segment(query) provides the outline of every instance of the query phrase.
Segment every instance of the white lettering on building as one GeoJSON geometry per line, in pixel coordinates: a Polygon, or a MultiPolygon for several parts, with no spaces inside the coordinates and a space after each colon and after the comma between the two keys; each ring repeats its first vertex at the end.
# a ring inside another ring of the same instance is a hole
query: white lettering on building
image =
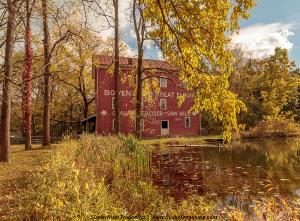
{"type": "MultiPolygon", "coordinates": [[[[184,117],[191,116],[191,113],[187,111],[154,111],[142,111],[142,116],[145,117],[184,117]]],[[[124,117],[129,116],[132,114],[132,111],[120,111],[120,115],[124,117]]]]}
{"type": "MultiPolygon", "coordinates": [[[[185,98],[192,98],[194,97],[193,93],[189,92],[162,92],[160,91],[158,95],[159,97],[164,98],[172,98],[176,97],[176,98],[180,96],[185,96],[185,98]]],[[[130,90],[120,90],[119,92],[119,96],[126,97],[130,97],[134,96],[134,92],[130,90]]],[[[115,96],[115,90],[106,90],[108,89],[104,90],[104,95],[107,96],[115,96]]],[[[153,97],[155,97],[157,95],[154,91],[153,93],[153,97]]]]}

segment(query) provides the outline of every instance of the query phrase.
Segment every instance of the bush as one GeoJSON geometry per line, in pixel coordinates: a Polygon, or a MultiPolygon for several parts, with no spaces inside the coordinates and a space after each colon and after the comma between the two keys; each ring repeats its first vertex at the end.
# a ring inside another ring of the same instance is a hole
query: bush
{"type": "Polygon", "coordinates": [[[271,116],[267,117],[256,125],[256,126],[248,130],[249,131],[242,132],[242,136],[245,138],[265,138],[278,137],[280,138],[285,137],[294,136],[299,134],[299,127],[295,121],[290,116],[281,114],[282,115],[271,116]]]}
{"type": "MultiPolygon", "coordinates": [[[[80,152],[80,147],[85,140],[86,146],[91,154],[92,145],[88,142],[87,136],[78,142],[66,141],[58,146],[54,151],[49,163],[42,167],[41,170],[31,174],[28,179],[27,191],[22,194],[21,199],[22,207],[20,213],[28,220],[84,220],[95,214],[121,213],[122,209],[113,204],[114,201],[107,189],[103,176],[97,176],[94,172],[94,166],[84,167],[85,161],[78,162],[86,157],[84,152],[80,152]]],[[[95,155],[90,155],[92,162],[98,165],[102,162],[97,160],[95,155]]]]}

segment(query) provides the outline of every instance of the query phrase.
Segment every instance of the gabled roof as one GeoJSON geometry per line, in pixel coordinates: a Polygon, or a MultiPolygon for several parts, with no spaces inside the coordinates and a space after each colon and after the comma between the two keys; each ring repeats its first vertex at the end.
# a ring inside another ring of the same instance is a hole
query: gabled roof
{"type": "MultiPolygon", "coordinates": [[[[163,70],[172,71],[178,71],[178,69],[176,66],[169,63],[167,61],[159,60],[143,59],[143,68],[159,69],[163,70]]],[[[114,56],[100,55],[94,55],[93,58],[93,62],[94,62],[104,68],[106,68],[112,65],[114,61],[114,56]]],[[[138,59],[136,58],[124,57],[120,57],[120,66],[122,67],[126,66],[128,67],[137,66],[138,59]]]]}

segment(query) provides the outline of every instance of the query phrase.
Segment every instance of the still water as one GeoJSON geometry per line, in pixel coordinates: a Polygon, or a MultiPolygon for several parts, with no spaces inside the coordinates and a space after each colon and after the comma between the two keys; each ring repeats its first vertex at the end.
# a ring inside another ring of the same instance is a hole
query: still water
{"type": "Polygon", "coordinates": [[[273,196],[282,196],[291,199],[300,199],[300,139],[291,139],[289,140],[266,140],[244,141],[219,148],[218,147],[168,148],[158,149],[152,153],[152,177],[154,184],[161,188],[167,189],[173,197],[179,200],[184,198],[191,193],[221,199],[227,203],[242,208],[260,197],[273,196]]]}

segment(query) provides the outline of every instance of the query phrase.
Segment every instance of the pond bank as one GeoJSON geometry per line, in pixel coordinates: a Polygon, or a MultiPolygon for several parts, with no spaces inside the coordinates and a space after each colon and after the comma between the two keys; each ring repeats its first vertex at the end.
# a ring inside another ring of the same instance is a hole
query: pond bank
{"type": "Polygon", "coordinates": [[[293,138],[300,138],[300,133],[293,133],[287,134],[283,133],[277,134],[279,133],[273,133],[265,134],[267,133],[261,134],[254,133],[250,131],[244,131],[242,132],[241,133],[241,138],[244,139],[276,139],[293,138]]]}
{"type": "Polygon", "coordinates": [[[204,144],[206,139],[221,139],[222,137],[222,135],[211,135],[209,136],[201,136],[183,137],[174,137],[166,138],[148,139],[142,140],[141,143],[145,145],[161,146],[170,145],[191,145],[204,144]]]}
{"type": "Polygon", "coordinates": [[[245,131],[241,131],[241,134],[243,138],[251,139],[260,138],[279,138],[296,137],[300,137],[300,125],[293,120],[294,119],[279,117],[275,117],[273,118],[268,118],[258,123],[254,126],[245,131]]]}

